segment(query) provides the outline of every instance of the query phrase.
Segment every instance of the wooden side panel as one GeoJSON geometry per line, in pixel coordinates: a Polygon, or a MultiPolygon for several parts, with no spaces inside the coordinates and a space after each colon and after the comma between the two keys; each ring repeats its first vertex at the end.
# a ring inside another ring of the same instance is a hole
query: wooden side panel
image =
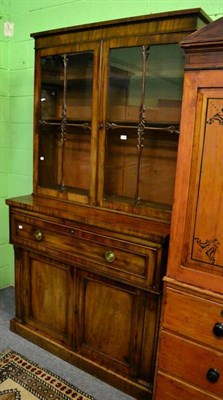
{"type": "Polygon", "coordinates": [[[146,385],[149,386],[153,382],[154,374],[154,369],[156,353],[157,348],[158,330],[159,326],[160,306],[160,296],[155,295],[151,293],[147,293],[146,305],[143,332],[141,359],[139,365],[139,371],[138,375],[140,380],[146,385]]]}

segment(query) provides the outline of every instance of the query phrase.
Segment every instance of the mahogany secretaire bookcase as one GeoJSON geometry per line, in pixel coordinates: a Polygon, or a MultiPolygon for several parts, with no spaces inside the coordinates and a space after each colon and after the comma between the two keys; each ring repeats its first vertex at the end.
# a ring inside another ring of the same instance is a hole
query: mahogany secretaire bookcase
{"type": "Polygon", "coordinates": [[[70,362],[139,399],[149,399],[152,392],[161,303],[162,281],[165,272],[175,176],[185,57],[179,43],[186,36],[209,22],[209,18],[199,9],[126,19],[37,33],[32,35],[35,40],[34,156],[34,171],[33,194],[7,200],[10,210],[10,239],[15,251],[16,316],[11,322],[12,330],[70,362]]]}
{"type": "Polygon", "coordinates": [[[221,18],[183,40],[181,44],[186,53],[186,60],[178,158],[169,255],[163,302],[162,325],[159,345],[156,387],[153,398],[157,400],[196,400],[222,400],[223,392],[223,19],[221,18]]]}

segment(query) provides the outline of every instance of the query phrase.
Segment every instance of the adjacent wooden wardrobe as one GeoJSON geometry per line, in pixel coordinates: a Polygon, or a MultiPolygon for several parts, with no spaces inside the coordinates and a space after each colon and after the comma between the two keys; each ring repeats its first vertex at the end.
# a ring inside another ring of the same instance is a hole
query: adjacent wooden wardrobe
{"type": "Polygon", "coordinates": [[[10,210],[10,239],[15,251],[16,316],[11,322],[12,330],[51,352],[139,399],[149,399],[152,393],[160,314],[162,279],[165,274],[178,145],[185,54],[178,44],[184,37],[209,23],[209,18],[199,9],[194,9],[74,27],[32,34],[35,41],[34,157],[33,194],[7,200],[10,210]]]}
{"type": "Polygon", "coordinates": [[[169,256],[163,302],[162,322],[157,364],[156,386],[153,399],[158,400],[189,400],[222,400],[223,396],[223,56],[223,19],[221,18],[183,40],[181,45],[186,55],[186,62],[177,169],[169,256]]]}

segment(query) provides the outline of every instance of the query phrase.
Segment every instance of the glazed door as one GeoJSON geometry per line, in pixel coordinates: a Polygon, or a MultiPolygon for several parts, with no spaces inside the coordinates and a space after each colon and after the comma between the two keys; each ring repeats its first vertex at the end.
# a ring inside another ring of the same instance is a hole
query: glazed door
{"type": "Polygon", "coordinates": [[[37,96],[36,103],[37,113],[35,137],[38,151],[35,162],[35,183],[36,191],[40,194],[49,194],[63,199],[74,200],[84,203],[95,203],[96,155],[96,139],[98,131],[98,110],[99,104],[97,99],[99,80],[98,72],[99,56],[99,44],[83,44],[79,45],[41,51],[36,61],[37,81],[37,96]]]}
{"type": "Polygon", "coordinates": [[[20,289],[21,297],[17,298],[18,317],[26,324],[44,333],[44,334],[70,346],[72,342],[73,322],[73,302],[72,298],[73,294],[73,278],[74,272],[73,268],[69,266],[30,252],[21,250],[17,252],[16,271],[16,276],[20,285],[20,289]]]}
{"type": "Polygon", "coordinates": [[[75,326],[80,328],[76,332],[76,345],[78,353],[107,368],[123,375],[136,377],[138,370],[141,351],[141,344],[143,333],[143,323],[145,311],[145,296],[143,292],[133,287],[125,285],[89,272],[78,271],[78,297],[77,302],[78,324],[75,326]]]}
{"type": "Polygon", "coordinates": [[[183,53],[178,44],[173,43],[167,44],[158,42],[150,37],[131,38],[115,40],[105,43],[103,56],[104,68],[107,72],[104,83],[104,107],[102,119],[105,127],[101,140],[100,162],[102,179],[99,186],[99,197],[102,205],[113,208],[150,216],[154,216],[155,208],[158,217],[165,218],[169,219],[172,205],[180,120],[182,91],[184,58],[183,53]]]}

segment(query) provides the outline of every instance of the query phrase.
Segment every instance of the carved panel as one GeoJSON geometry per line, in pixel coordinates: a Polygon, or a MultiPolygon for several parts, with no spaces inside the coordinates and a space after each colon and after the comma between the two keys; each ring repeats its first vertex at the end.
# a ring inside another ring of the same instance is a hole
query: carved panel
{"type": "Polygon", "coordinates": [[[192,240],[192,259],[198,261],[218,266],[223,266],[223,110],[223,98],[206,98],[206,105],[202,114],[205,122],[202,126],[203,132],[200,132],[204,139],[200,143],[201,158],[199,175],[197,201],[195,209],[196,213],[194,224],[194,230],[192,240]]]}

